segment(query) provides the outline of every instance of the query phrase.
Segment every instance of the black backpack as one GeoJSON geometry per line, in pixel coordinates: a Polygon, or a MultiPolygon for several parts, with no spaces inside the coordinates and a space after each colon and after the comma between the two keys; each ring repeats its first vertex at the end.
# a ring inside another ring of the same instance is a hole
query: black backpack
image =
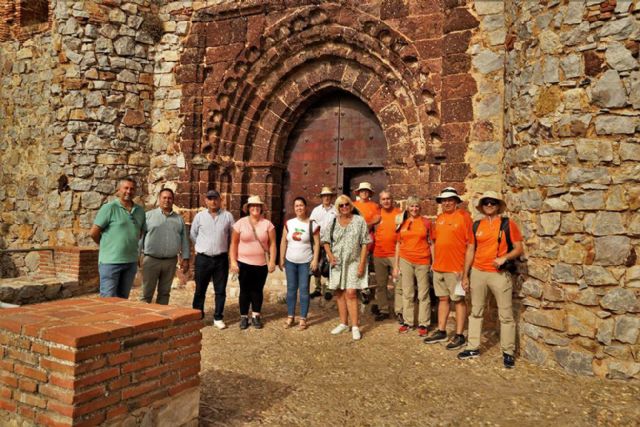
{"type": "MultiPolygon", "coordinates": [[[[513,243],[510,236],[509,217],[501,217],[500,228],[497,241],[498,241],[498,252],[502,239],[502,235],[504,234],[506,240],[507,246],[507,254],[513,250],[513,243]]],[[[513,274],[517,273],[517,264],[515,260],[507,260],[502,266],[497,269],[500,271],[506,271],[513,274]]],[[[475,247],[477,248],[477,244],[476,233],[480,223],[480,219],[473,222],[473,231],[475,247]]]]}

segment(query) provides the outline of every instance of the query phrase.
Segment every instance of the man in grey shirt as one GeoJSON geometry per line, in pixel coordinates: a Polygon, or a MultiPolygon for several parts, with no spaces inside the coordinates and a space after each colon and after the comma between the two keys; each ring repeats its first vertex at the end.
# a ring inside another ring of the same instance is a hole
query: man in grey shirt
{"type": "Polygon", "coordinates": [[[158,199],[159,208],[146,212],[146,218],[147,230],[143,237],[142,248],[144,256],[142,264],[143,281],[140,301],[151,303],[157,286],[156,304],[169,304],[171,286],[176,272],[177,256],[181,255],[180,265],[183,272],[187,271],[189,267],[190,250],[186,227],[183,218],[173,210],[174,192],[170,189],[164,188],[159,192],[158,199]]]}
{"type": "Polygon", "coordinates": [[[195,263],[195,279],[196,287],[192,307],[201,311],[203,318],[206,293],[210,281],[213,280],[215,297],[214,320],[213,324],[219,329],[226,328],[223,318],[223,312],[226,299],[226,288],[229,269],[229,262],[228,253],[232,227],[234,223],[233,215],[221,207],[220,193],[215,190],[209,190],[206,195],[206,205],[207,209],[200,212],[196,215],[191,226],[190,235],[195,247],[196,256],[195,263]]]}

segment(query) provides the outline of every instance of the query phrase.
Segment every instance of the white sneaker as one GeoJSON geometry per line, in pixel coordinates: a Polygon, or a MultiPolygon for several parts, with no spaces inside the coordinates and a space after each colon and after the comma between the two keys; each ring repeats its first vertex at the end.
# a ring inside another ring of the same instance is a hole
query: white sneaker
{"type": "Polygon", "coordinates": [[[213,323],[213,325],[217,328],[221,330],[226,328],[227,327],[223,320],[214,320],[213,323]]]}
{"type": "Polygon", "coordinates": [[[331,331],[331,334],[335,335],[340,334],[349,330],[349,329],[348,325],[342,323],[337,326],[331,331]]]}
{"type": "Polygon", "coordinates": [[[360,340],[362,336],[360,331],[358,327],[352,327],[352,336],[353,340],[360,340]]]}

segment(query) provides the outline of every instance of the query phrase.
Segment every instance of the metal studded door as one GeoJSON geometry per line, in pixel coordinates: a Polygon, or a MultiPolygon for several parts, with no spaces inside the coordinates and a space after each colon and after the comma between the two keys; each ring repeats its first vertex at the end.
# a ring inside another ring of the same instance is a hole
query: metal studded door
{"type": "Polygon", "coordinates": [[[387,156],[387,148],[383,133],[373,113],[364,103],[354,96],[344,92],[333,92],[324,95],[307,109],[290,135],[285,154],[287,169],[284,176],[283,195],[283,218],[290,218],[294,216],[292,206],[293,199],[298,196],[306,197],[310,209],[321,202],[318,196],[322,186],[331,186],[339,192],[354,196],[353,191],[361,181],[372,182],[376,194],[387,185],[387,176],[383,167],[387,156]]]}

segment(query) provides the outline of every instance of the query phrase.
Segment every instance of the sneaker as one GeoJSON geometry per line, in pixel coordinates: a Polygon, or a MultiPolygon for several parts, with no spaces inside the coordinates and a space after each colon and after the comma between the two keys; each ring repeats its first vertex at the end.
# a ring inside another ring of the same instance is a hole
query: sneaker
{"type": "Polygon", "coordinates": [[[342,323],[337,326],[331,331],[331,334],[336,335],[340,334],[349,330],[349,329],[348,325],[342,323]]]}
{"type": "Polygon", "coordinates": [[[503,359],[504,367],[508,369],[510,369],[514,368],[515,364],[515,359],[513,355],[510,355],[506,353],[503,353],[503,359]]]}
{"type": "Polygon", "coordinates": [[[261,321],[261,317],[258,315],[254,315],[252,318],[252,326],[256,329],[262,329],[263,326],[261,321]]]}
{"type": "Polygon", "coordinates": [[[376,316],[382,313],[381,312],[378,305],[377,304],[373,304],[371,307],[371,313],[375,316],[376,316]]]}
{"type": "Polygon", "coordinates": [[[399,329],[398,332],[400,333],[404,333],[408,332],[411,328],[410,326],[406,324],[402,324],[399,329]]]}
{"type": "Polygon", "coordinates": [[[471,359],[478,358],[480,354],[478,350],[472,350],[468,349],[461,352],[457,355],[457,358],[461,360],[471,359]]]}
{"type": "Polygon", "coordinates": [[[375,321],[383,321],[389,318],[389,314],[387,313],[379,313],[375,315],[374,318],[375,321]]]}
{"type": "Polygon", "coordinates": [[[397,313],[396,316],[396,318],[399,324],[402,325],[404,324],[404,319],[402,314],[401,313],[397,313]]]}
{"type": "Polygon", "coordinates": [[[430,336],[424,339],[424,343],[429,344],[431,344],[446,341],[447,339],[447,335],[446,331],[443,331],[438,329],[430,336]]]}
{"type": "Polygon", "coordinates": [[[314,292],[313,292],[309,295],[311,299],[322,296],[322,291],[321,293],[320,289],[315,289],[314,292]]]}
{"type": "Polygon", "coordinates": [[[249,326],[249,320],[248,316],[241,316],[239,328],[243,330],[248,328],[249,326]]]}
{"type": "Polygon", "coordinates": [[[423,325],[419,325],[418,328],[418,333],[420,337],[423,337],[427,335],[428,331],[428,327],[423,325]]]}
{"type": "Polygon", "coordinates": [[[447,351],[448,350],[453,350],[461,348],[466,342],[464,335],[460,334],[456,334],[449,342],[446,346],[447,351]]]}
{"type": "Polygon", "coordinates": [[[326,293],[325,291],[324,298],[326,301],[330,301],[332,299],[333,295],[333,293],[328,291],[326,293]]]}
{"type": "Polygon", "coordinates": [[[352,336],[353,340],[360,340],[362,336],[362,335],[358,327],[352,327],[352,336]]]}
{"type": "Polygon", "coordinates": [[[226,328],[227,327],[223,320],[214,320],[213,323],[213,325],[217,328],[221,330],[226,328]]]}

